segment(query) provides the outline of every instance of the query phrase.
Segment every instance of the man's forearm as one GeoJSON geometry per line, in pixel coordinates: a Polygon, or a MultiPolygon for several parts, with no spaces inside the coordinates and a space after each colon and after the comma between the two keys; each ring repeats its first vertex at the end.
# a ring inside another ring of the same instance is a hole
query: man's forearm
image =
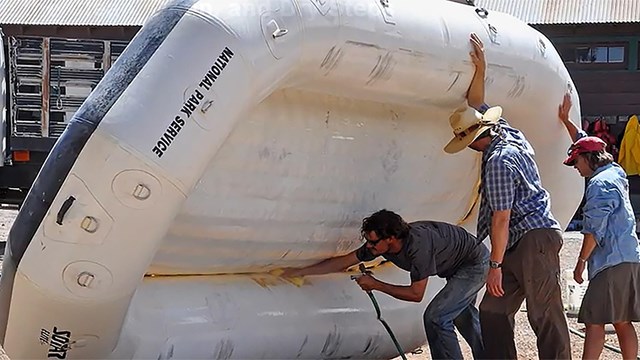
{"type": "Polygon", "coordinates": [[[299,276],[315,275],[319,275],[337,272],[345,270],[345,269],[358,263],[359,261],[357,257],[354,252],[348,254],[324,260],[316,264],[303,268],[299,269],[297,272],[299,276]]]}
{"type": "Polygon", "coordinates": [[[597,245],[595,238],[592,234],[584,234],[584,236],[579,258],[580,259],[586,262],[597,245]]]}
{"type": "Polygon", "coordinates": [[[468,106],[478,109],[484,104],[485,90],[485,83],[484,85],[485,77],[485,71],[478,69],[475,72],[468,90],[467,97],[468,106]]]}
{"type": "Polygon", "coordinates": [[[508,242],[509,230],[509,217],[502,216],[494,214],[492,217],[491,232],[490,236],[491,246],[491,253],[490,260],[502,263],[508,242]]]}
{"type": "Polygon", "coordinates": [[[567,130],[572,142],[574,142],[577,140],[578,130],[577,126],[569,119],[565,119],[560,119],[567,130]]]}
{"type": "Polygon", "coordinates": [[[414,302],[418,302],[422,301],[424,293],[424,289],[420,292],[410,286],[405,286],[389,284],[378,280],[379,284],[377,290],[385,293],[397,299],[401,300],[414,302]]]}

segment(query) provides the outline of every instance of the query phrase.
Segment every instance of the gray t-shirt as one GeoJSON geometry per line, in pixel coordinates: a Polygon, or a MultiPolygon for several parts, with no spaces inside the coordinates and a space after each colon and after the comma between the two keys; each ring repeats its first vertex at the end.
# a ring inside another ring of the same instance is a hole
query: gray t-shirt
{"type": "MultiPolygon", "coordinates": [[[[444,278],[450,277],[462,266],[480,263],[485,260],[488,253],[488,249],[471,234],[461,227],[442,222],[430,221],[420,221],[409,224],[410,228],[409,236],[403,242],[401,251],[396,254],[383,254],[382,256],[399,267],[410,272],[411,281],[415,282],[434,275],[444,278]]],[[[365,244],[356,251],[357,258],[361,261],[370,261],[376,258],[367,248],[365,244]]]]}

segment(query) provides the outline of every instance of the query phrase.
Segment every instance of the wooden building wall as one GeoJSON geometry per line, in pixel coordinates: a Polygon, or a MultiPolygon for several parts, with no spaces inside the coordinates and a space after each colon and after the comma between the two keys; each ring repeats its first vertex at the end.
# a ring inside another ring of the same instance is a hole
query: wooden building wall
{"type": "Polygon", "coordinates": [[[590,24],[568,25],[540,25],[535,27],[549,38],[554,44],[562,56],[579,92],[583,116],[590,118],[602,116],[623,119],[630,115],[636,114],[640,115],[640,66],[638,61],[640,44],[640,23],[628,24],[590,24]],[[575,57],[575,48],[589,46],[622,46],[625,50],[624,62],[620,63],[577,63],[575,57]]]}
{"type": "Polygon", "coordinates": [[[572,75],[580,96],[582,113],[586,116],[620,116],[638,114],[640,115],[640,72],[614,72],[600,71],[591,73],[583,71],[573,73],[572,75]]]}

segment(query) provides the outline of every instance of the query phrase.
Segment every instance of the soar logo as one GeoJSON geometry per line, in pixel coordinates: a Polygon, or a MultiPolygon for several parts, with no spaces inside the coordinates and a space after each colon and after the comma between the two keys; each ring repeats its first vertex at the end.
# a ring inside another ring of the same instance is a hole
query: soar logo
{"type": "Polygon", "coordinates": [[[49,345],[47,358],[66,359],[67,353],[69,346],[71,342],[71,331],[61,330],[56,327],[54,327],[52,331],[41,329],[39,341],[41,345],[49,345]]]}

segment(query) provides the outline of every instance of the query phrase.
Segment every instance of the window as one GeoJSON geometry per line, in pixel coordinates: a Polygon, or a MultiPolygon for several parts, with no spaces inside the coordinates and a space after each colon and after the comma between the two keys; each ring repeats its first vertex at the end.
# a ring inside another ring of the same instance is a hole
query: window
{"type": "Polygon", "coordinates": [[[624,55],[625,51],[624,47],[620,46],[616,46],[618,47],[608,47],[608,62],[611,63],[620,63],[624,62],[624,55]]]}
{"type": "Polygon", "coordinates": [[[624,61],[625,50],[624,46],[578,46],[575,50],[575,63],[623,63],[624,61]]]}

